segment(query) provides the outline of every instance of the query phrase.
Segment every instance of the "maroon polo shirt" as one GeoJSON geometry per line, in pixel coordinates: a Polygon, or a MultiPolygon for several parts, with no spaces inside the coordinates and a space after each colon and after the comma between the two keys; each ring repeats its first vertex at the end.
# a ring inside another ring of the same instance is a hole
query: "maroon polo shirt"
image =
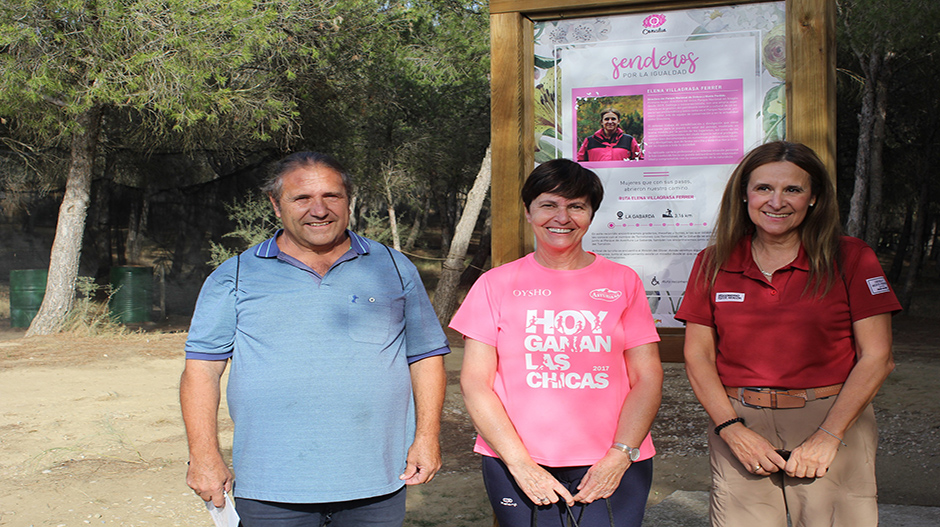
{"type": "Polygon", "coordinates": [[[873,251],[861,240],[849,237],[842,238],[842,273],[825,296],[820,297],[806,287],[809,275],[809,262],[803,247],[794,261],[774,273],[772,285],[765,281],[751,254],[751,238],[743,239],[718,274],[714,287],[710,288],[707,279],[698,279],[704,251],[698,255],[681,305],[675,317],[680,320],[715,328],[717,333],[717,369],[723,385],[738,387],[772,387],[788,389],[821,387],[844,382],[856,361],[856,351],[852,323],[882,313],[896,313],[902,309],[873,251]]]}

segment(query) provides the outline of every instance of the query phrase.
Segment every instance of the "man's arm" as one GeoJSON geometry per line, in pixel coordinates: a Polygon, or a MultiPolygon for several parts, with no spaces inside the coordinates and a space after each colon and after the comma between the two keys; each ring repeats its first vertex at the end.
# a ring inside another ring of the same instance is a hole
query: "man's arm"
{"type": "Polygon", "coordinates": [[[188,359],[180,383],[180,402],[189,445],[189,467],[186,480],[188,485],[205,501],[211,501],[218,507],[224,507],[224,492],[231,491],[234,480],[234,475],[227,466],[220,451],[218,437],[218,412],[221,395],[220,381],[228,361],[224,360],[213,361],[188,359]]]}
{"type": "Polygon", "coordinates": [[[407,456],[407,465],[404,472],[400,477],[408,485],[428,483],[442,466],[439,438],[441,417],[446,387],[446,374],[442,355],[438,355],[422,359],[409,365],[415,402],[416,422],[415,440],[409,449],[407,456]]]}

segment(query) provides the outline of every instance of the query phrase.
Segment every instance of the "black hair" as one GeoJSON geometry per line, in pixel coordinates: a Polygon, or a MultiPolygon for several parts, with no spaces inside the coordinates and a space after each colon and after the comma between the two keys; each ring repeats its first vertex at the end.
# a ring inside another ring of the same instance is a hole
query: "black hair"
{"type": "Polygon", "coordinates": [[[534,199],[544,193],[556,194],[568,199],[587,197],[591,204],[592,210],[592,217],[600,205],[604,192],[602,183],[594,172],[583,167],[576,162],[566,159],[556,159],[541,164],[531,172],[524,184],[521,193],[522,199],[527,210],[534,199]]]}

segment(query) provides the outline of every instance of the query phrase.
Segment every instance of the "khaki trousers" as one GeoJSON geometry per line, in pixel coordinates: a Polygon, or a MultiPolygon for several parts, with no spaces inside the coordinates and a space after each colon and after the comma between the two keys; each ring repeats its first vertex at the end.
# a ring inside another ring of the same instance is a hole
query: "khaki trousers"
{"type": "MultiPolygon", "coordinates": [[[[710,518],[714,527],[787,527],[787,514],[793,527],[874,527],[878,525],[877,493],[875,477],[875,458],[878,440],[873,408],[870,404],[843,438],[847,446],[841,446],[827,474],[823,478],[807,479],[791,478],[781,471],[768,476],[756,476],[746,470],[721,438],[710,432],[708,436],[712,474],[712,486],[710,496],[710,518]]],[[[837,397],[809,401],[804,408],[792,409],[750,408],[731,398],[738,416],[743,417],[747,426],[767,439],[777,448],[792,450],[818,429],[837,397]]]]}

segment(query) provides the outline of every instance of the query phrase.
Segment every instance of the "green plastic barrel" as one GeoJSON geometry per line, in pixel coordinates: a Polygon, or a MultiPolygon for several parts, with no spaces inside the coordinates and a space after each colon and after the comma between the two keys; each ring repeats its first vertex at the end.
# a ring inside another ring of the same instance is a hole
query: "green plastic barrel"
{"type": "Polygon", "coordinates": [[[28,327],[40,308],[44,295],[48,273],[48,269],[29,269],[27,270],[11,270],[10,275],[10,293],[11,327],[28,327]]]}
{"type": "Polygon", "coordinates": [[[118,323],[130,323],[149,322],[152,308],[152,277],[153,269],[149,267],[123,266],[121,267],[112,267],[110,273],[110,281],[114,292],[109,300],[109,307],[111,315],[118,323]]]}

